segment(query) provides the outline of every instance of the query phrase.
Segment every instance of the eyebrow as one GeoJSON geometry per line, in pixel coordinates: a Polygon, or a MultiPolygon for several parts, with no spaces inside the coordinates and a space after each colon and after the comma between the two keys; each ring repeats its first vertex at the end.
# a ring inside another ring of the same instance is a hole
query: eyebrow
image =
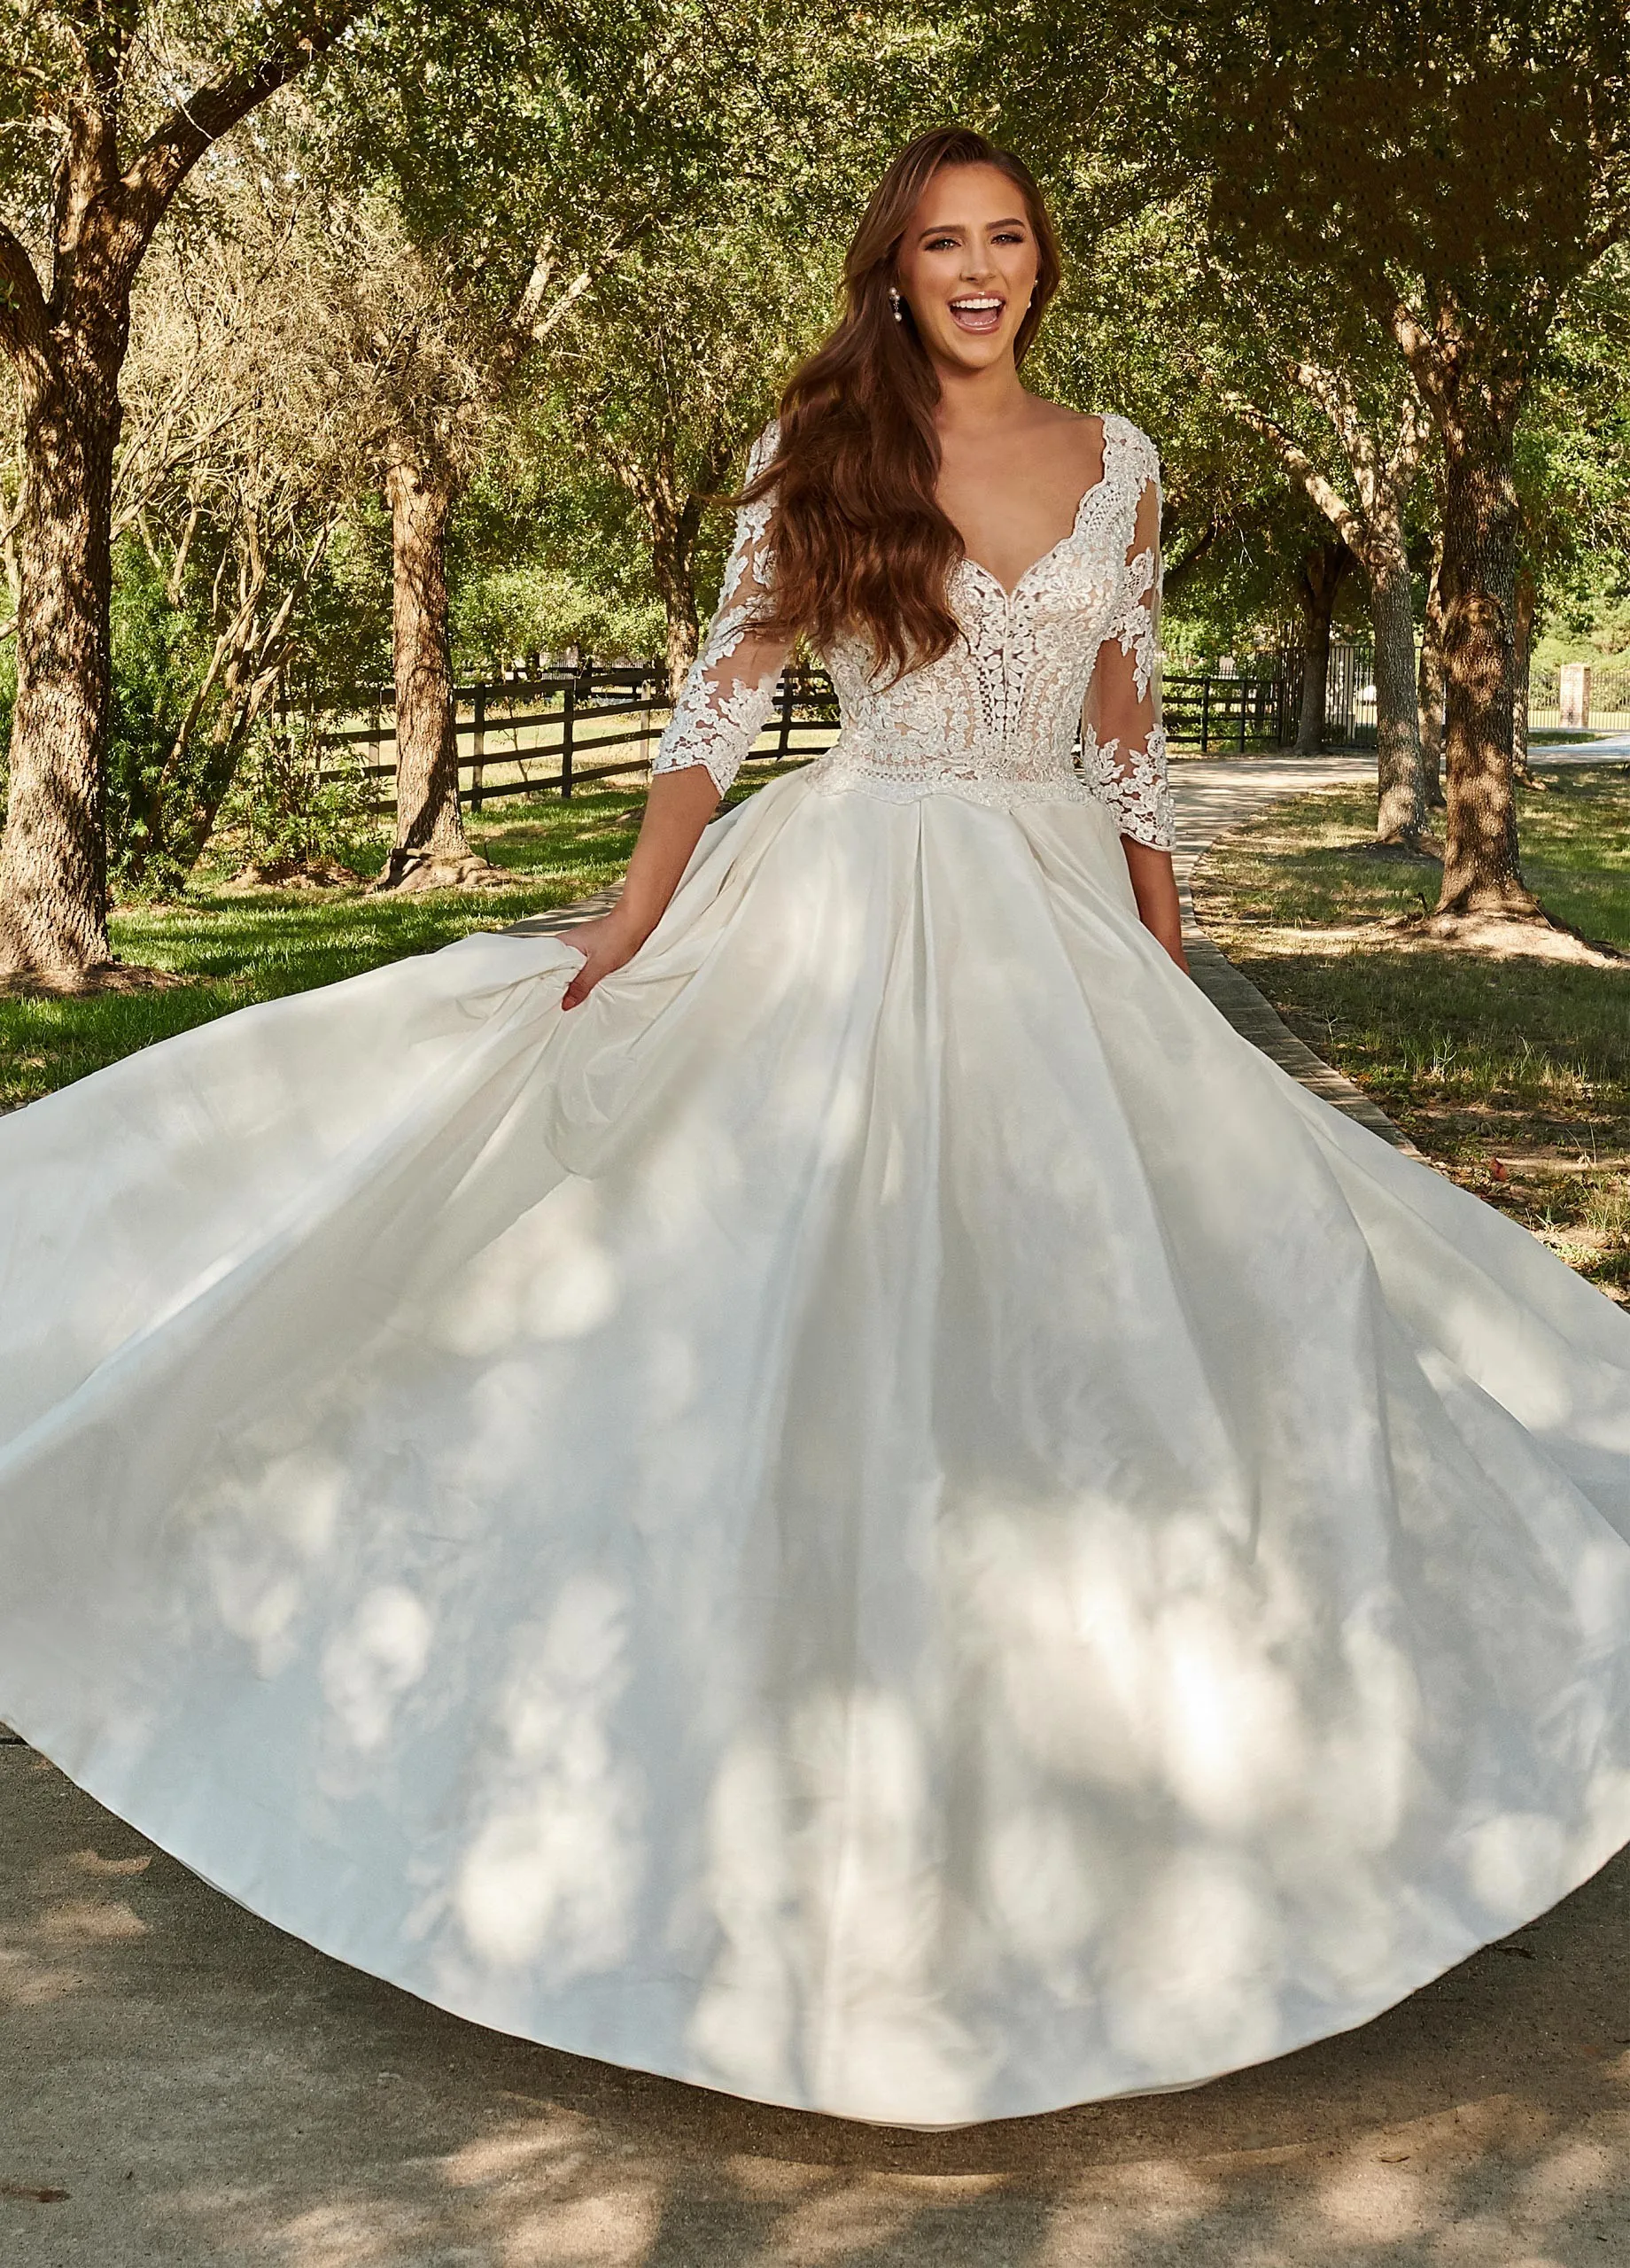
{"type": "MultiPolygon", "coordinates": [[[[921,232],[921,240],[939,234],[964,232],[965,223],[949,222],[928,228],[921,232]]],[[[1023,216],[1014,215],[983,224],[988,228],[1000,228],[1029,225],[1023,216]]]]}

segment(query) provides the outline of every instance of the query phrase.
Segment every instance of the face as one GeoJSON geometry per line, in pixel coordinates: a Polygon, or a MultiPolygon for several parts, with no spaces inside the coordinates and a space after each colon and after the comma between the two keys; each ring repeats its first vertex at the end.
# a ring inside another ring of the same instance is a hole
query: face
{"type": "Polygon", "coordinates": [[[903,235],[896,260],[896,285],[907,303],[925,348],[935,361],[969,372],[1013,358],[1014,341],[1038,277],[1038,247],[1021,190],[992,166],[943,167],[932,177],[903,235]]]}

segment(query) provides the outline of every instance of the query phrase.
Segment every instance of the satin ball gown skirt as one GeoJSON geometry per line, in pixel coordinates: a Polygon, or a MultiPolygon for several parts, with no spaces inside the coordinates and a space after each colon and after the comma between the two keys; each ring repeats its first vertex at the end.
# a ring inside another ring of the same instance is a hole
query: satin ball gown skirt
{"type": "Polygon", "coordinates": [[[233,1015],[135,1056],[0,1123],[0,1713],[102,1802],[242,1903],[314,1946],[484,2025],[784,2105],[926,2126],[1199,2081],[1360,2022],[1579,1884],[1630,1836],[1630,1320],[1514,1226],[1309,1096],[1235,1035],[1138,926],[1112,821],[1094,804],[880,801],[795,774],[714,824],[647,950],[565,1015],[570,947],[500,934],[233,1015]]]}

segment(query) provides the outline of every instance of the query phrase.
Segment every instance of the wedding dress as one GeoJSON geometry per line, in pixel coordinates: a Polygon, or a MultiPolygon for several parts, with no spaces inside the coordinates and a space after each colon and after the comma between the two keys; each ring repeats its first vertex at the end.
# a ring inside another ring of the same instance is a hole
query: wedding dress
{"type": "MultiPolygon", "coordinates": [[[[473,2020],[579,2053],[780,2103],[928,2126],[1193,2082],[1356,2023],[1556,1900],[1630,1837],[1630,1320],[1512,1224],[1311,1097],[1232,1032],[1138,923],[1119,838],[1170,839],[1157,716],[1153,450],[1110,418],[1102,476],[1063,540],[1009,590],[969,561],[951,585],[964,643],[887,687],[846,647],[829,655],[844,722],[833,750],[715,821],[648,946],[563,1014],[575,950],[549,937],[493,934],[221,1020],[120,1062],[0,1125],[0,1713],[95,1796],[236,1899],[312,1944],[473,2020]]],[[[742,512],[725,604],[658,758],[731,778],[772,697],[753,601],[772,573],[764,504],[742,512]]]]}

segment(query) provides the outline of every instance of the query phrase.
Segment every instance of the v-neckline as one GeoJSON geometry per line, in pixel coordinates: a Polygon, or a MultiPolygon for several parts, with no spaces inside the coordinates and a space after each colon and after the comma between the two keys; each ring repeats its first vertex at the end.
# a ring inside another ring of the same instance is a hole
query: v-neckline
{"type": "Polygon", "coordinates": [[[1028,566],[1010,588],[993,571],[965,550],[962,563],[982,577],[1000,594],[1005,606],[1010,606],[1029,579],[1079,537],[1083,518],[1091,500],[1105,485],[1109,476],[1110,416],[1106,412],[1102,416],[1102,466],[1097,478],[1080,494],[1069,531],[1028,566]]]}

